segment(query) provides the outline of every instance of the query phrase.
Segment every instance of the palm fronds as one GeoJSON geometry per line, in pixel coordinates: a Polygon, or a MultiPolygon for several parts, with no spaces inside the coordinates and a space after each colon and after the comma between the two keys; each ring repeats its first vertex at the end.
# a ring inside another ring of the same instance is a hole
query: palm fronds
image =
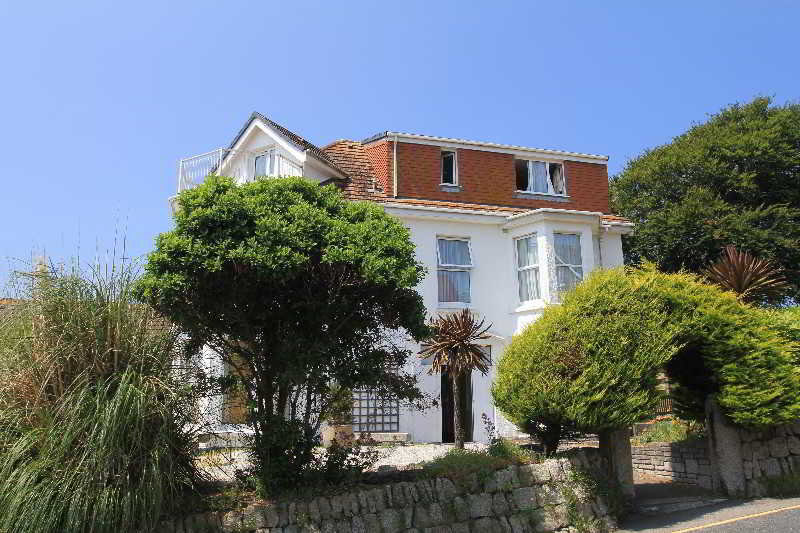
{"type": "Polygon", "coordinates": [[[477,370],[484,374],[488,373],[490,361],[486,354],[481,348],[479,341],[489,339],[488,331],[491,325],[485,326],[485,320],[478,321],[469,310],[464,309],[457,313],[441,315],[431,321],[431,326],[434,333],[429,342],[420,353],[421,358],[433,357],[429,374],[440,373],[445,370],[454,375],[460,375],[473,370],[477,370]]]}
{"type": "Polygon", "coordinates": [[[757,258],[745,251],[741,251],[732,245],[727,245],[718,261],[708,267],[703,273],[710,280],[724,289],[736,293],[742,302],[751,303],[766,301],[776,302],[782,299],[790,288],[781,268],[770,261],[757,258]]]}

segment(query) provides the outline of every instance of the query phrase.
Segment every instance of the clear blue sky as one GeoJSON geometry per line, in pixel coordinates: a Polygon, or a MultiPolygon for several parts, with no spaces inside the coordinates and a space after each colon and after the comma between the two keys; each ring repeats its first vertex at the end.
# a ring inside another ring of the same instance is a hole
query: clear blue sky
{"type": "Polygon", "coordinates": [[[0,69],[0,159],[3,168],[0,243],[0,285],[20,260],[45,252],[56,261],[80,254],[85,260],[112,247],[115,231],[126,236],[128,256],[142,256],[151,249],[155,235],[171,227],[167,199],[175,190],[177,159],[226,145],[254,109],[321,145],[340,137],[359,139],[386,129],[610,155],[611,174],[644,149],[662,143],[726,104],[772,94],[779,103],[797,100],[800,84],[799,3],[791,1],[591,2],[224,2],[30,2],[0,0],[0,69]]]}

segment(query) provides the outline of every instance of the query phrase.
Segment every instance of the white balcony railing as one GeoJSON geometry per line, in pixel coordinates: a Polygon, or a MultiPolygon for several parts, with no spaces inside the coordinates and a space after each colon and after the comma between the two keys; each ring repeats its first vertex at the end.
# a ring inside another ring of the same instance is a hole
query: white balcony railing
{"type": "Polygon", "coordinates": [[[255,152],[220,148],[213,151],[180,160],[178,171],[178,193],[184,190],[190,189],[202,183],[208,175],[213,174],[222,175],[234,178],[241,182],[248,181],[255,178],[255,158],[259,155],[268,154],[269,160],[265,167],[269,176],[302,176],[303,172],[301,167],[274,150],[266,152],[255,152]]]}

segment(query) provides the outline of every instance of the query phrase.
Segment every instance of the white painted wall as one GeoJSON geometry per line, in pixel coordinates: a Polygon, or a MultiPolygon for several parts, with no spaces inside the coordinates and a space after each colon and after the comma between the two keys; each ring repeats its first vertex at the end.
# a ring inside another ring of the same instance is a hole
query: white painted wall
{"type": "MultiPolygon", "coordinates": [[[[610,267],[622,265],[621,241],[619,232],[606,231],[600,227],[598,215],[578,215],[550,214],[528,217],[522,222],[509,223],[505,217],[431,213],[390,207],[386,210],[399,217],[411,231],[411,237],[416,246],[417,257],[427,268],[427,274],[418,288],[430,316],[453,311],[453,307],[446,307],[438,304],[436,244],[439,236],[468,238],[471,243],[473,267],[471,274],[471,309],[492,325],[490,332],[496,337],[488,342],[492,349],[493,366],[486,377],[475,371],[472,377],[473,389],[473,416],[474,438],[484,442],[488,439],[480,417],[485,412],[503,435],[513,435],[517,430],[497,412],[491,401],[490,386],[495,374],[496,365],[513,336],[539,317],[551,294],[554,265],[551,250],[554,232],[576,233],[581,235],[582,259],[585,276],[595,268],[592,235],[601,235],[602,266],[610,267]],[[536,233],[539,248],[541,300],[520,305],[518,294],[514,238],[536,233]]],[[[437,407],[422,413],[410,408],[401,410],[400,431],[410,433],[412,440],[420,442],[441,442],[442,427],[441,410],[437,407]]],[[[440,392],[440,375],[427,376],[428,367],[415,360],[408,368],[420,376],[422,389],[436,397],[440,392]]]]}

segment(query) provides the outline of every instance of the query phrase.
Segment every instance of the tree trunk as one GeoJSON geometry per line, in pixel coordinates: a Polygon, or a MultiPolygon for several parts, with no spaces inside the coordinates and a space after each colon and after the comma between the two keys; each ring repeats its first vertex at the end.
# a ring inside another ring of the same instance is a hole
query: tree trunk
{"type": "Polygon", "coordinates": [[[465,435],[463,425],[463,408],[460,391],[461,387],[460,378],[462,376],[456,375],[452,375],[454,403],[454,444],[455,448],[462,449],[464,448],[465,435]]]}

